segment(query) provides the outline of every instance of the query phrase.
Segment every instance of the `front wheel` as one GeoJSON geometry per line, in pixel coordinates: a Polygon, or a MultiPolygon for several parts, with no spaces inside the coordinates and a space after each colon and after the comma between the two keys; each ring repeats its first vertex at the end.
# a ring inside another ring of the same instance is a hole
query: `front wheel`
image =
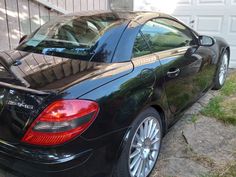
{"type": "Polygon", "coordinates": [[[147,177],[151,172],[155,166],[160,150],[161,141],[162,137],[162,125],[160,115],[156,111],[156,110],[152,108],[148,108],[148,109],[142,112],[136,119],[132,125],[132,127],[127,143],[119,160],[115,172],[114,177],[147,177]]]}
{"type": "Polygon", "coordinates": [[[220,64],[216,74],[215,81],[213,89],[218,90],[222,88],[225,82],[227,75],[229,63],[229,54],[226,52],[224,52],[220,61],[220,64]]]}

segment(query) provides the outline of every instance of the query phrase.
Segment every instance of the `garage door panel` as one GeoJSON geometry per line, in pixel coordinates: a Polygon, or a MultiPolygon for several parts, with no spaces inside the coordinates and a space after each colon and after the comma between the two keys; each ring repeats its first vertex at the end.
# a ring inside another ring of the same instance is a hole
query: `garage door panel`
{"type": "MultiPolygon", "coordinates": [[[[224,39],[232,46],[236,46],[236,32],[235,34],[229,35],[224,36],[224,39]]],[[[222,36],[222,35],[221,34],[221,36],[222,36]]]]}
{"type": "Polygon", "coordinates": [[[193,0],[179,0],[178,3],[178,5],[186,5],[184,6],[188,5],[191,5],[193,2],[193,0]]]}
{"type": "Polygon", "coordinates": [[[236,69],[236,32],[233,33],[235,34],[227,35],[224,37],[227,42],[229,43],[231,51],[231,60],[230,67],[235,67],[236,69]]]}
{"type": "Polygon", "coordinates": [[[216,5],[225,5],[226,1],[224,0],[198,0],[197,3],[199,5],[211,5],[209,6],[216,5]]]}
{"type": "Polygon", "coordinates": [[[236,16],[231,16],[230,19],[229,27],[229,31],[231,34],[235,34],[236,36],[236,16]]]}
{"type": "Polygon", "coordinates": [[[231,46],[231,59],[230,66],[236,68],[236,62],[235,57],[236,59],[236,46],[231,46]]]}
{"type": "Polygon", "coordinates": [[[233,0],[231,1],[232,5],[236,5],[236,0],[233,0]]]}
{"type": "Polygon", "coordinates": [[[223,16],[198,16],[197,19],[197,31],[201,32],[210,33],[216,33],[214,34],[220,33],[222,28],[223,16]]]}

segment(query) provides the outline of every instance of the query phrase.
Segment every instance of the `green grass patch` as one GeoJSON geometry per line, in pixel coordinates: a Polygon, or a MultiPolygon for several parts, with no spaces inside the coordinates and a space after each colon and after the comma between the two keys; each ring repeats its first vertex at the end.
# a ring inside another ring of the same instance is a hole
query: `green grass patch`
{"type": "Polygon", "coordinates": [[[236,165],[231,165],[225,168],[226,169],[221,170],[221,172],[210,174],[202,175],[199,177],[236,177],[236,165]]]}
{"type": "Polygon", "coordinates": [[[218,118],[223,116],[224,114],[224,113],[221,108],[220,106],[220,102],[222,102],[223,98],[224,97],[218,96],[216,97],[215,97],[211,100],[210,101],[206,107],[201,111],[203,115],[207,116],[214,117],[218,118]]]}
{"type": "Polygon", "coordinates": [[[225,98],[221,96],[216,96],[218,97],[213,98],[209,103],[201,112],[204,116],[213,117],[214,117],[221,121],[225,123],[230,124],[236,125],[236,97],[234,97],[226,99],[225,98]]]}
{"type": "Polygon", "coordinates": [[[214,117],[224,122],[224,123],[236,125],[236,71],[234,74],[233,72],[227,80],[224,86],[220,91],[220,95],[213,98],[208,104],[201,112],[204,115],[210,117],[214,117]]]}
{"type": "Polygon", "coordinates": [[[191,120],[192,123],[196,123],[198,119],[198,116],[196,115],[192,115],[191,120]]]}
{"type": "Polygon", "coordinates": [[[228,96],[235,95],[236,93],[236,72],[235,72],[231,74],[227,80],[224,86],[221,90],[222,91],[220,91],[222,95],[228,96]]]}

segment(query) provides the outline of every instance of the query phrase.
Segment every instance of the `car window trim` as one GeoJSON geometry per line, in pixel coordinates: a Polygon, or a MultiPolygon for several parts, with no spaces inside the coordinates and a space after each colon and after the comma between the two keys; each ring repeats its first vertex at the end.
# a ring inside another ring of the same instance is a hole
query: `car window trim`
{"type": "Polygon", "coordinates": [[[188,29],[190,31],[191,35],[196,41],[197,43],[198,33],[196,32],[188,26],[179,20],[175,18],[162,17],[158,17],[154,19],[160,18],[163,19],[166,19],[171,20],[176,22],[177,23],[178,23],[182,25],[188,29]]]}
{"type": "Polygon", "coordinates": [[[152,49],[148,41],[148,39],[146,39],[142,31],[141,30],[140,28],[139,32],[141,35],[146,44],[150,50],[151,53],[152,51],[152,49]]]}
{"type": "Polygon", "coordinates": [[[190,46],[182,46],[184,47],[179,47],[175,48],[162,51],[155,52],[156,55],[157,53],[157,55],[161,53],[174,51],[171,53],[173,54],[177,54],[189,49],[190,48],[192,47],[190,46]]]}
{"type": "MultiPolygon", "coordinates": [[[[189,47],[194,46],[198,44],[198,41],[196,35],[194,35],[193,31],[189,27],[178,20],[176,19],[165,17],[155,17],[157,18],[152,18],[148,20],[142,25],[140,29],[140,33],[141,33],[144,39],[148,45],[151,49],[152,53],[158,53],[154,51],[153,50],[150,45],[150,40],[145,38],[141,30],[142,30],[143,27],[146,23],[155,19],[166,19],[171,20],[182,25],[188,29],[190,33],[192,38],[194,39],[195,43],[194,45],[188,45],[191,46],[189,47]]],[[[178,48],[167,49],[169,50],[173,50],[179,48],[183,48],[181,47],[176,47],[178,48]]],[[[182,47],[186,47],[188,46],[184,46],[182,47]]],[[[163,50],[166,51],[168,50],[163,50]]],[[[161,52],[163,51],[158,51],[161,52]]]]}
{"type": "MultiPolygon", "coordinates": [[[[142,24],[137,34],[137,36],[140,32],[141,36],[150,50],[152,52],[150,53],[142,56],[144,56],[153,54],[158,55],[160,53],[164,52],[168,52],[172,50],[177,50],[183,48],[187,48],[194,47],[198,45],[198,34],[192,29],[186,25],[182,22],[177,19],[173,18],[158,16],[160,17],[155,17],[147,20],[144,24],[142,24]],[[158,52],[153,51],[153,50],[150,45],[150,40],[145,38],[145,37],[142,31],[141,31],[144,25],[148,22],[153,20],[156,19],[166,19],[171,20],[175,22],[180,24],[188,29],[193,39],[194,39],[195,43],[194,45],[190,45],[181,47],[174,48],[162,51],[158,51],[158,52]]],[[[131,60],[135,59],[136,58],[138,57],[134,57],[132,53],[132,55],[131,60]]]]}
{"type": "MultiPolygon", "coordinates": [[[[137,36],[138,36],[138,34],[140,34],[143,40],[149,49],[150,51],[151,52],[142,56],[134,57],[134,53],[132,50],[132,55],[131,60],[136,59],[134,58],[138,58],[149,55],[154,54],[151,48],[151,47],[145,38],[141,30],[141,27],[138,33],[137,33],[134,44],[135,44],[137,36]]],[[[134,46],[133,44],[133,48],[134,50],[134,46]]]]}

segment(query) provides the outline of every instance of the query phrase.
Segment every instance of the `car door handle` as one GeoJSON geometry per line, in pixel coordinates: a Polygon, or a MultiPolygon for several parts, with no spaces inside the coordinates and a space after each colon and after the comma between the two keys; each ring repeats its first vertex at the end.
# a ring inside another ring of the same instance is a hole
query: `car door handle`
{"type": "Polygon", "coordinates": [[[170,69],[167,73],[167,76],[170,78],[174,78],[178,76],[179,76],[180,72],[180,69],[178,68],[172,69],[174,68],[170,69]]]}

